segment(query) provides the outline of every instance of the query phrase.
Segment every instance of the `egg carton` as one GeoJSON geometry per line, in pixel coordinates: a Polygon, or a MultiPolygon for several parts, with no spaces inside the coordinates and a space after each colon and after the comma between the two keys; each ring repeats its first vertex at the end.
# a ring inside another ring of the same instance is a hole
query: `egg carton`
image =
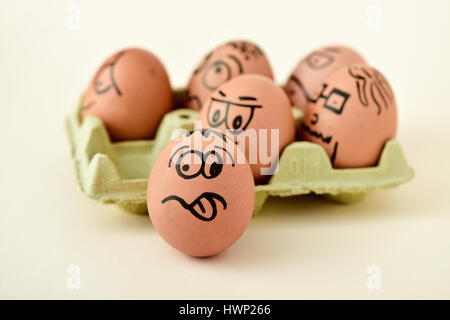
{"type": "MultiPolygon", "coordinates": [[[[124,141],[112,143],[104,125],[98,117],[88,117],[82,122],[79,114],[81,102],[75,112],[66,119],[66,129],[71,147],[78,184],[82,192],[94,199],[107,203],[114,203],[124,210],[133,213],[147,213],[146,199],[148,178],[155,159],[162,150],[182,129],[191,130],[198,115],[197,111],[186,109],[177,109],[165,115],[158,129],[155,140],[124,141]]],[[[405,157],[399,143],[395,138],[387,142],[376,167],[345,169],[334,169],[324,149],[319,145],[304,141],[295,141],[285,148],[280,158],[278,169],[267,184],[255,186],[256,195],[254,213],[258,213],[269,196],[287,197],[312,193],[344,203],[361,200],[366,194],[375,189],[395,187],[412,179],[414,174],[405,157]]],[[[302,114],[300,110],[293,108],[297,129],[300,125],[302,114]]],[[[176,100],[180,98],[180,92],[177,92],[176,100]]]]}

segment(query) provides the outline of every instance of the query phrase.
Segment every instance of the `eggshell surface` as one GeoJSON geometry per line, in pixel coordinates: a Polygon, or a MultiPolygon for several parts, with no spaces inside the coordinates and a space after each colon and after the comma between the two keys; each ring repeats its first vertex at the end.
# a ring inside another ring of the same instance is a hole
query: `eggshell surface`
{"type": "Polygon", "coordinates": [[[254,183],[250,167],[246,162],[237,161],[245,157],[238,155],[242,152],[231,141],[218,131],[198,129],[188,133],[171,142],[159,155],[152,169],[149,180],[147,198],[149,214],[152,222],[156,230],[169,245],[188,255],[198,257],[212,256],[221,252],[232,245],[242,234],[246,228],[251,218],[254,206],[255,196],[254,183]]]}
{"type": "Polygon", "coordinates": [[[200,113],[200,119],[203,127],[216,129],[233,138],[240,148],[244,151],[253,173],[256,183],[265,183],[275,171],[281,151],[295,139],[295,124],[289,100],[285,92],[270,79],[264,76],[251,74],[236,77],[220,86],[206,101],[200,113]]]}
{"type": "Polygon", "coordinates": [[[346,168],[367,167],[376,165],[386,142],[395,137],[397,126],[397,110],[395,98],[390,85],[381,73],[374,69],[363,64],[357,64],[343,68],[334,74],[325,82],[326,86],[315,104],[310,105],[306,111],[302,125],[301,134],[303,139],[316,143],[324,147],[334,167],[339,168],[346,168]]]}
{"type": "Polygon", "coordinates": [[[334,45],[321,48],[314,51],[300,61],[291,74],[284,88],[291,100],[292,105],[297,107],[305,112],[308,105],[316,101],[326,79],[341,68],[353,64],[365,63],[364,59],[360,55],[360,54],[351,48],[339,45],[334,45]]]}
{"type": "Polygon", "coordinates": [[[142,49],[132,48],[120,51],[108,58],[98,70],[91,81],[82,102],[81,113],[82,118],[89,116],[99,117],[104,123],[112,141],[147,139],[153,138],[163,115],[172,109],[173,101],[173,94],[167,73],[158,58],[151,53],[142,49]]]}
{"type": "Polygon", "coordinates": [[[273,74],[268,59],[262,50],[255,44],[248,41],[232,41],[218,47],[208,54],[198,65],[190,78],[185,95],[185,107],[196,110],[200,110],[207,97],[222,84],[231,79],[242,74],[259,74],[273,79],[273,74]]]}

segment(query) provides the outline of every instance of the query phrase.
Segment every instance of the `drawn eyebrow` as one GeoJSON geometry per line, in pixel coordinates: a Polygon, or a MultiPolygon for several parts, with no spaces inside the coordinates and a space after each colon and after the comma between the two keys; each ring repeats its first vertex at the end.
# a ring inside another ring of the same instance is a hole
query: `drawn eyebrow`
{"type": "Polygon", "coordinates": [[[229,151],[222,147],[218,146],[214,146],[214,148],[220,149],[226,152],[232,161],[232,165],[234,168],[235,164],[234,159],[229,151]]]}
{"type": "Polygon", "coordinates": [[[223,96],[224,97],[226,97],[226,95],[223,91],[219,90],[219,94],[223,96]]]}
{"type": "Polygon", "coordinates": [[[222,99],[214,98],[216,97],[211,97],[211,100],[214,101],[229,104],[234,106],[243,107],[257,108],[261,108],[264,106],[260,105],[246,104],[241,103],[237,103],[235,102],[222,99]]]}
{"type": "MultiPolygon", "coordinates": [[[[200,132],[202,135],[203,136],[207,138],[211,135],[209,134],[213,134],[216,136],[220,138],[225,142],[227,142],[227,139],[228,137],[222,133],[216,130],[211,129],[207,129],[203,128],[204,129],[195,129],[188,132],[187,132],[185,136],[188,137],[189,137],[196,132],[200,132]]],[[[218,100],[221,101],[223,100],[218,100]]],[[[213,99],[214,101],[214,98],[213,99]]]]}
{"type": "Polygon", "coordinates": [[[171,167],[171,163],[176,154],[181,150],[185,148],[189,148],[190,147],[186,145],[184,146],[179,147],[176,151],[175,150],[169,160],[168,167],[171,167]]]}
{"type": "Polygon", "coordinates": [[[238,64],[240,74],[241,73],[243,73],[243,68],[241,63],[238,58],[237,58],[233,55],[230,54],[226,56],[233,60],[238,64]]]}
{"type": "Polygon", "coordinates": [[[249,100],[254,101],[258,100],[254,97],[248,96],[239,96],[238,99],[242,101],[249,100]]]}

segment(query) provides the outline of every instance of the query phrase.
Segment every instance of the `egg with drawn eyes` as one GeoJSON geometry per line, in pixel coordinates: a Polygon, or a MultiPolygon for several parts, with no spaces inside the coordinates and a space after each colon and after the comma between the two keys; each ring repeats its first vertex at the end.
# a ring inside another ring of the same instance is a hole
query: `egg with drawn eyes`
{"type": "Polygon", "coordinates": [[[208,96],[222,84],[237,76],[244,74],[259,74],[267,77],[273,80],[273,75],[270,64],[264,52],[254,43],[247,41],[231,41],[218,47],[205,56],[195,69],[190,79],[185,92],[184,104],[188,108],[196,110],[200,110],[208,96]]]}
{"type": "Polygon", "coordinates": [[[343,67],[353,64],[366,63],[359,53],[348,47],[340,45],[333,45],[321,48],[314,51],[300,61],[293,71],[284,87],[290,98],[292,105],[304,111],[305,111],[308,105],[316,101],[326,79],[334,73],[343,67]]]}
{"type": "Polygon", "coordinates": [[[327,79],[323,90],[319,93],[316,103],[310,105],[306,111],[302,122],[301,135],[303,139],[321,145],[327,153],[333,166],[337,168],[347,168],[368,167],[377,165],[380,156],[386,142],[395,137],[397,126],[397,108],[394,94],[385,77],[377,70],[364,64],[356,64],[342,68],[327,79]]]}
{"type": "Polygon", "coordinates": [[[198,129],[187,133],[172,141],[158,156],[153,166],[148,183],[147,201],[150,218],[155,229],[169,245],[190,256],[201,257],[216,255],[231,246],[242,235],[250,221],[254,207],[255,195],[255,188],[251,170],[240,150],[231,140],[218,131],[198,129]]]}
{"type": "Polygon", "coordinates": [[[250,74],[237,77],[223,84],[210,95],[202,109],[199,117],[202,127],[219,130],[233,139],[238,146],[243,150],[252,169],[253,175],[257,184],[265,183],[276,170],[281,153],[287,145],[295,140],[295,124],[290,103],[286,93],[275,83],[270,78],[259,75],[250,74]]]}
{"type": "Polygon", "coordinates": [[[136,48],[122,50],[114,54],[105,61],[94,75],[83,98],[80,112],[83,119],[89,116],[95,116],[102,120],[112,141],[147,139],[153,138],[163,116],[173,108],[173,94],[167,72],[162,64],[155,55],[145,50],[136,48]]]}

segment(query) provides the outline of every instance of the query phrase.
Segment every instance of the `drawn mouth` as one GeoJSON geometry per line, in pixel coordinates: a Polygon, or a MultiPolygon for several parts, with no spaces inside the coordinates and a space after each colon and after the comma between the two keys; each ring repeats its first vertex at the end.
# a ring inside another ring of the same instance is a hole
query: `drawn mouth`
{"type": "MultiPolygon", "coordinates": [[[[303,129],[311,135],[321,140],[325,143],[329,144],[331,142],[332,138],[332,136],[330,136],[324,137],[322,133],[312,130],[311,128],[306,125],[303,124],[302,126],[302,130],[303,129]]],[[[335,141],[332,154],[331,153],[330,160],[332,165],[334,165],[334,164],[337,154],[339,142],[337,141],[335,141]]]]}
{"type": "Polygon", "coordinates": [[[167,197],[162,200],[162,204],[166,203],[167,201],[174,200],[178,201],[182,207],[189,211],[192,215],[200,220],[205,221],[212,221],[217,215],[217,202],[221,203],[223,207],[223,210],[226,210],[227,204],[224,198],[218,194],[210,192],[204,192],[191,203],[190,204],[180,197],[176,195],[171,195],[167,197]]]}
{"type": "Polygon", "coordinates": [[[331,142],[332,138],[332,136],[326,136],[326,137],[321,133],[313,130],[308,126],[303,124],[302,126],[303,130],[304,130],[310,134],[311,135],[321,140],[325,143],[329,144],[331,142]]]}

